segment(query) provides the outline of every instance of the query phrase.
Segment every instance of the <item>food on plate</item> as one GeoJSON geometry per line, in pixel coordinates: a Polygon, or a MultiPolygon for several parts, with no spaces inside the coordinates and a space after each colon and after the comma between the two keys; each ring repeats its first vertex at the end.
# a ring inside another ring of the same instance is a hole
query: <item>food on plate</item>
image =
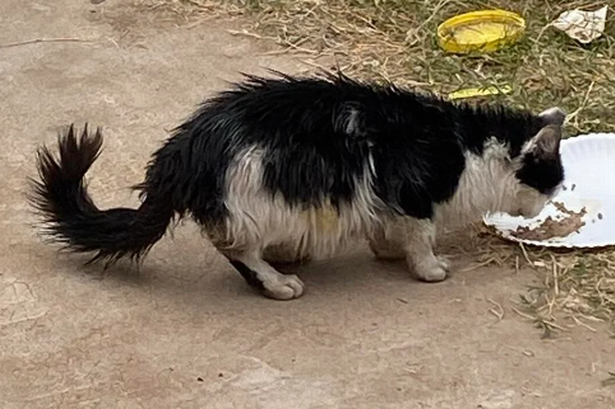
{"type": "Polygon", "coordinates": [[[558,218],[548,217],[539,225],[533,228],[526,226],[519,226],[515,231],[511,233],[516,238],[535,241],[542,241],[557,237],[565,237],[579,230],[585,223],[582,219],[587,213],[585,206],[579,212],[575,212],[566,208],[563,203],[557,202],[552,202],[553,206],[566,217],[558,218]]]}

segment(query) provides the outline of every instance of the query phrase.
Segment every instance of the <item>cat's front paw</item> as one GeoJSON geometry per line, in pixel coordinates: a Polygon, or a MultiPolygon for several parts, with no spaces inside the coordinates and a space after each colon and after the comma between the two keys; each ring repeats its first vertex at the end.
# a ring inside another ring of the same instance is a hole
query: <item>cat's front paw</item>
{"type": "Polygon", "coordinates": [[[426,282],[440,282],[446,279],[450,271],[450,264],[445,258],[437,256],[433,256],[421,260],[417,263],[412,261],[413,271],[417,279],[426,282]]]}

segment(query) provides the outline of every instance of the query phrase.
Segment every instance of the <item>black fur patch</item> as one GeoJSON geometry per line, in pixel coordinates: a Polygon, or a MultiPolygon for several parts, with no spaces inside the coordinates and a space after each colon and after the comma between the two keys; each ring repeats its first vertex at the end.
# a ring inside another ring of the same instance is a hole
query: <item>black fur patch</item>
{"type": "Polygon", "coordinates": [[[529,153],[524,156],[522,168],[516,174],[517,178],[523,183],[535,189],[544,194],[549,195],[553,194],[555,190],[560,185],[564,178],[564,170],[559,156],[547,158],[542,158],[535,154],[529,153]]]}
{"type": "Polygon", "coordinates": [[[230,264],[236,269],[249,285],[259,290],[264,290],[264,286],[263,281],[259,277],[257,273],[248,267],[243,263],[239,261],[235,260],[229,259],[230,264]]]}
{"type": "Polygon", "coordinates": [[[369,152],[373,157],[376,176],[374,183],[375,192],[390,209],[419,218],[431,218],[434,203],[446,201],[454,193],[465,166],[464,152],[469,151],[480,154],[487,139],[494,137],[509,145],[511,158],[518,156],[524,143],[539,131],[542,125],[541,119],[526,112],[503,108],[476,108],[451,103],[432,96],[419,95],[390,85],[366,85],[341,76],[309,78],[282,77],[269,79],[248,76],[247,80],[209,100],[187,121],[176,129],[174,136],[154,156],[143,188],[145,192],[161,192],[173,201],[173,207],[181,212],[189,211],[202,223],[219,221],[226,211],[223,204],[224,177],[231,161],[241,150],[256,145],[265,150],[264,186],[273,194],[279,191],[291,206],[319,206],[326,197],[334,205],[351,200],[356,189],[356,181],[361,179],[369,152]]]}

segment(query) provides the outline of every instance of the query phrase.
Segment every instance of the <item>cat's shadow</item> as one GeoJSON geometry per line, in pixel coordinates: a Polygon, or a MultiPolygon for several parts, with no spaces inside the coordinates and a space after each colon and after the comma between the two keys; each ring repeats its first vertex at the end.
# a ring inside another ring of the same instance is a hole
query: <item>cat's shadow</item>
{"type": "MultiPolygon", "coordinates": [[[[186,246],[182,246],[184,239],[180,238],[174,242],[164,245],[154,254],[139,265],[122,260],[105,270],[101,265],[84,266],[78,269],[95,280],[111,280],[113,284],[131,286],[135,291],[144,290],[161,297],[180,297],[186,302],[211,303],[224,297],[240,299],[264,298],[254,289],[250,288],[224,257],[211,248],[196,250],[197,244],[186,239],[186,246]]],[[[447,254],[453,263],[453,277],[440,284],[426,284],[415,280],[404,260],[394,261],[377,260],[366,246],[359,246],[350,252],[325,260],[317,260],[291,264],[278,264],[274,266],[283,274],[297,274],[306,285],[308,294],[319,294],[318,299],[345,294],[349,296],[364,294],[366,292],[383,292],[395,287],[446,285],[454,284],[461,273],[454,272],[471,260],[459,254],[447,254]]],[[[80,256],[76,261],[73,254],[71,263],[79,263],[80,256]]]]}

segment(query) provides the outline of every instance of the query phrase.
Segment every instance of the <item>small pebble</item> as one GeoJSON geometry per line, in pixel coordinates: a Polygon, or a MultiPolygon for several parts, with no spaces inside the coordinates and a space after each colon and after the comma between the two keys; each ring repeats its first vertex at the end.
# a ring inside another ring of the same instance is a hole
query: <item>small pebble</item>
{"type": "Polygon", "coordinates": [[[576,184],[573,184],[571,187],[571,191],[574,191],[576,187],[576,184]]]}
{"type": "Polygon", "coordinates": [[[199,382],[204,382],[204,379],[200,377],[198,377],[197,380],[199,382]]]}
{"type": "Polygon", "coordinates": [[[603,217],[602,213],[598,213],[597,216],[600,221],[601,219],[602,221],[603,217]]]}

